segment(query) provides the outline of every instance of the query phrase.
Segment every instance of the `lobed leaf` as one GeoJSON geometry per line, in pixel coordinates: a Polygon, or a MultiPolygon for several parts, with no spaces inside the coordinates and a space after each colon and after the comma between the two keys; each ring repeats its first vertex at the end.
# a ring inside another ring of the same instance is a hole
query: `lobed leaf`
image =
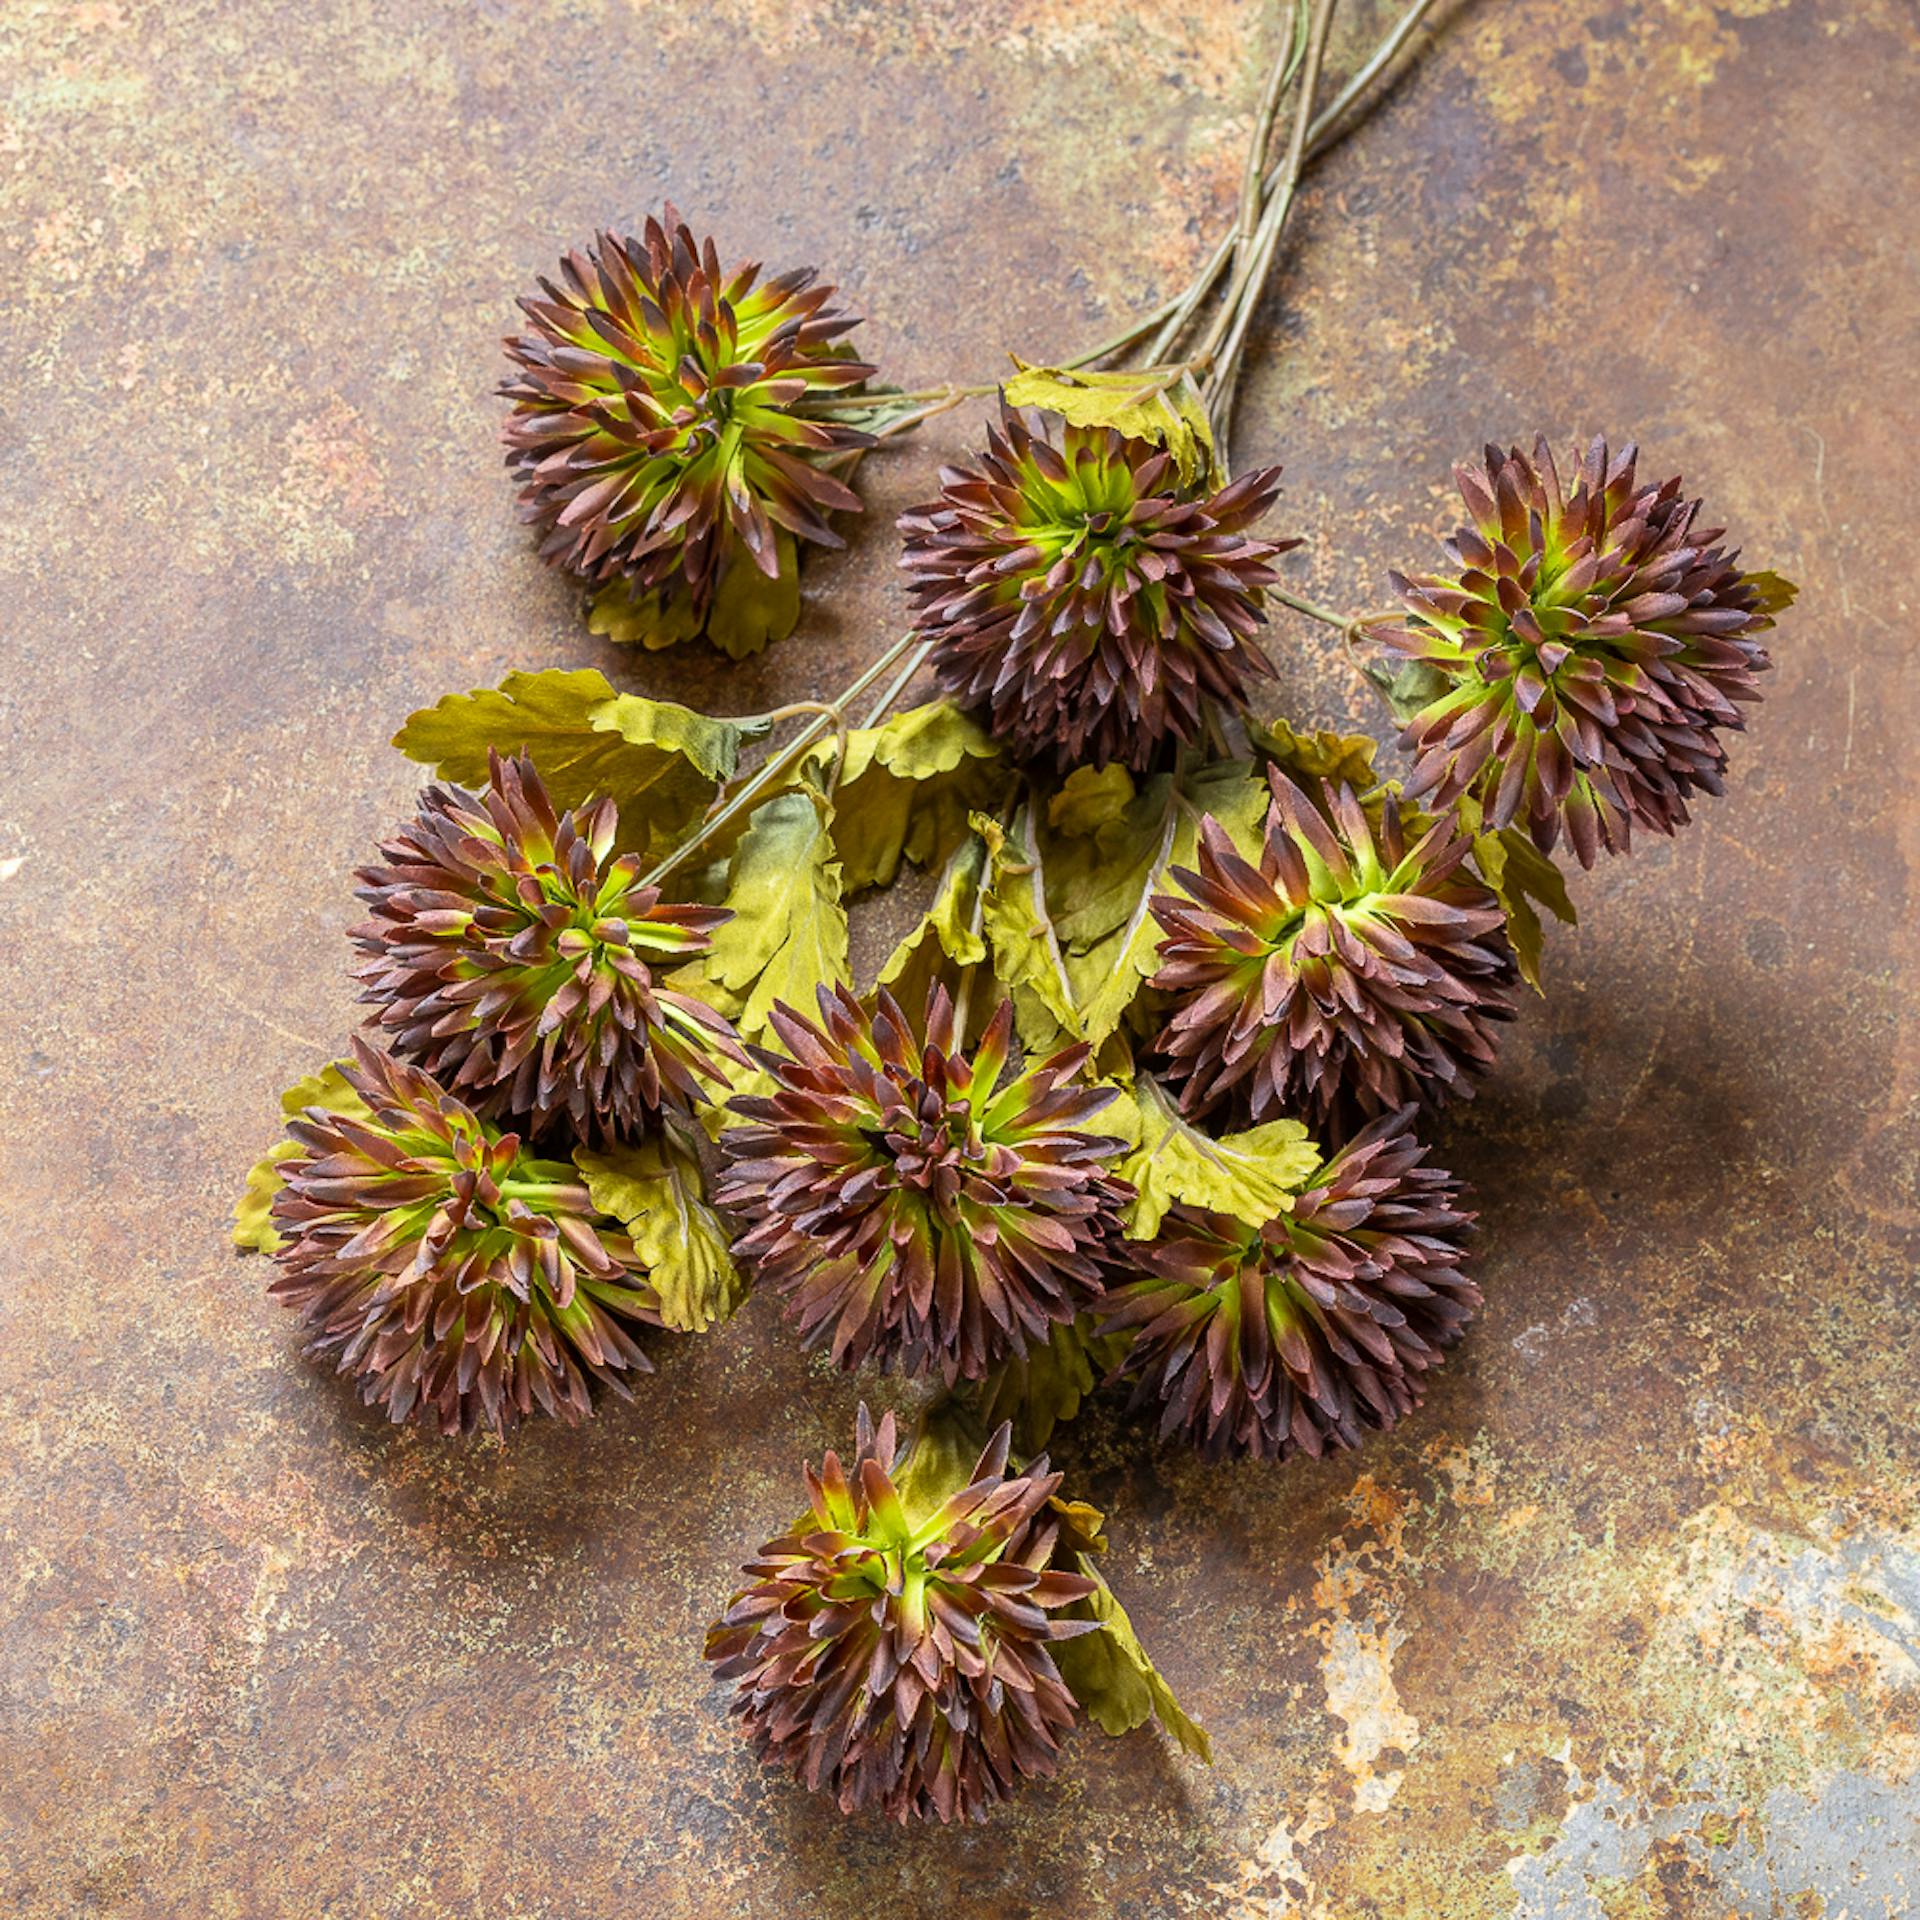
{"type": "Polygon", "coordinates": [[[1507,932],[1523,978],[1538,993],[1543,992],[1540,967],[1544,943],[1543,925],[1534,903],[1538,902],[1564,924],[1577,924],[1577,913],[1567,893],[1565,880],[1555,862],[1537,848],[1526,833],[1515,825],[1490,833],[1482,831],[1482,807],[1474,797],[1466,794],[1456,803],[1461,822],[1471,839],[1471,860],[1486,885],[1495,893],[1507,917],[1507,932]]]}
{"type": "Polygon", "coordinates": [[[1322,1155],[1301,1122],[1283,1118],[1246,1131],[1213,1138],[1183,1119],[1158,1083],[1143,1075],[1130,1099],[1114,1103],[1101,1122],[1112,1132],[1126,1131],[1135,1143],[1114,1171],[1136,1188],[1136,1198],[1127,1215],[1126,1232],[1131,1239],[1150,1239],[1156,1234],[1167,1211],[1177,1202],[1229,1215],[1250,1227],[1262,1227],[1277,1214],[1291,1209],[1294,1193],[1320,1168],[1322,1155]]]}
{"type": "Polygon", "coordinates": [[[1088,1554],[1079,1555],[1081,1572],[1096,1582],[1095,1592],[1069,1610],[1069,1617],[1099,1620],[1100,1631],[1055,1644],[1053,1650],[1060,1673],[1080,1706],[1110,1735],[1121,1735],[1154,1718],[1183,1749],[1211,1765],[1211,1738],[1183,1709],[1147,1654],[1128,1615],[1088,1554]]]}
{"type": "Polygon", "coordinates": [[[963,844],[952,854],[937,885],[933,902],[913,931],[900,941],[879,971],[877,985],[888,988],[904,1007],[924,1007],[936,978],[956,991],[962,970],[985,962],[987,949],[977,916],[983,912],[979,892],[987,863],[987,845],[977,833],[969,832],[963,844]]]}
{"type": "Polygon", "coordinates": [[[733,775],[747,730],[735,722],[714,719],[682,706],[616,692],[597,670],[509,673],[498,688],[449,695],[410,716],[392,743],[411,758],[433,767],[439,777],[471,787],[485,786],[489,749],[531,756],[558,808],[571,808],[602,792],[611,795],[621,811],[620,846],[656,853],[670,849],[713,802],[721,785],[733,775]]]}
{"type": "Polygon", "coordinates": [[[1021,1039],[1030,1050],[1045,1051],[1080,1037],[1080,1023],[1058,934],[1048,916],[1045,873],[1029,807],[1015,815],[1013,843],[999,822],[976,811],[971,822],[987,849],[987,881],[982,903],[984,926],[1000,979],[1011,996],[1021,1039]]]}
{"type": "Polygon", "coordinates": [[[1374,761],[1379,744],[1368,735],[1343,735],[1329,730],[1297,731],[1282,717],[1268,722],[1249,722],[1249,736],[1263,755],[1296,779],[1321,779],[1351,785],[1357,793],[1364,793],[1375,785],[1374,761]]]}
{"type": "Polygon", "coordinates": [[[731,1317],[746,1296],[748,1284],[732,1257],[730,1233],[708,1200],[700,1162],[686,1143],[664,1135],[631,1148],[616,1149],[604,1154],[577,1149],[572,1157],[597,1208],[621,1221],[649,1270],[649,1281],[660,1299],[663,1324],[677,1331],[697,1333],[731,1317]]]}
{"type": "Polygon", "coordinates": [[[1015,359],[1019,370],[1003,389],[1008,405],[1046,409],[1081,427],[1108,427],[1128,438],[1166,447],[1172,453],[1181,482],[1190,485],[1218,477],[1211,427],[1198,385],[1186,369],[1169,367],[1100,372],[1027,365],[1015,359]]]}
{"type": "Polygon", "coordinates": [[[1170,870],[1194,861],[1201,817],[1212,813],[1244,852],[1257,855],[1259,823],[1264,820],[1269,791],[1245,762],[1223,762],[1176,775],[1156,775],[1131,801],[1088,834],[1043,836],[1047,910],[1062,948],[1067,989],[1079,1011],[1078,1035],[1097,1047],[1117,1030],[1157,963],[1161,930],[1150,909],[1157,892],[1179,892],[1170,870]]]}
{"type": "MultiPolygon", "coordinates": [[[[878,727],[853,730],[848,736],[834,797],[834,830],[848,895],[894,882],[902,859],[931,868],[948,859],[965,838],[970,811],[997,803],[1009,779],[1001,749],[976,722],[948,701],[935,701],[893,716],[878,727]]],[[[823,784],[835,747],[825,740],[803,757],[803,771],[817,784],[823,784]]]]}
{"type": "Polygon", "coordinates": [[[833,805],[818,790],[806,785],[777,794],[754,809],[731,862],[725,901],[734,916],[715,931],[700,970],[719,993],[708,995],[736,1018],[743,1037],[756,1038],[766,1027],[771,1008],[778,999],[811,1017],[818,987],[848,979],[848,920],[842,897],[841,865],[832,838],[833,805]]]}
{"type": "MultiPolygon", "coordinates": [[[[275,1252],[283,1242],[271,1222],[272,1199],[284,1184],[276,1169],[279,1163],[301,1152],[298,1142],[282,1138],[249,1171],[244,1192],[235,1209],[232,1239],[237,1248],[268,1253],[275,1252]]],[[[345,1062],[334,1062],[289,1087],[279,1099],[283,1117],[296,1119],[310,1107],[370,1117],[364,1102],[342,1077],[341,1069],[345,1062]]]]}
{"type": "Polygon", "coordinates": [[[1015,1450],[1027,1456],[1045,1449],[1057,1427],[1074,1419],[1099,1378],[1125,1350],[1125,1336],[1098,1336],[1089,1317],[1084,1315],[1052,1327],[1048,1340],[1001,1366],[974,1389],[983,1422],[989,1429],[1011,1420],[1015,1450]]]}

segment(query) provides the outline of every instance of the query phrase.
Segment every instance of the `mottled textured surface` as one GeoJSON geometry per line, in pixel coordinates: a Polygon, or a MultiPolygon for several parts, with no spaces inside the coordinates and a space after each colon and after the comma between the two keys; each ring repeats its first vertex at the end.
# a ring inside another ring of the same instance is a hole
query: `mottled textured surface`
{"type": "MultiPolygon", "coordinates": [[[[1759,727],[1692,831],[1594,874],[1488,1094],[1446,1139],[1485,1206],[1487,1313],[1422,1414],[1357,1459],[1208,1471],[1097,1412],[1063,1450],[1078,1482],[1115,1511],[1114,1580],[1221,1755],[1199,1770],[1147,1735],[1081,1739],[1064,1774],[980,1832],[851,1827],[751,1766],[697,1660],[699,1630],[745,1545],[794,1506],[796,1459],[846,1435],[858,1389],[799,1360],[769,1301],[670,1356],[642,1400],[587,1429],[462,1448],[387,1430],[299,1360],[259,1267],[225,1251],[225,1214],[284,1085],[338,1049],[348,1028],[346,871],[412,786],[384,739],[411,706],[517,666],[584,664],[734,712],[833,684],[901,618],[888,522],[976,426],[965,414],[867,468],[874,509],[846,558],[812,569],[804,630],[762,664],[612,658],[511,521],[490,396],[511,295],[565,242],[668,193],[743,249],[823,262],[866,314],[869,354],[910,384],[1061,350],[1178,282],[1226,213],[1274,9],[1256,4],[713,3],[16,0],[0,10],[2,685],[0,1151],[0,1908],[10,1915],[241,1916],[1128,1916],[1895,1916],[1920,1901],[1920,1518],[1915,1505],[1920,1005],[1912,580],[1915,16],[1900,0],[1452,4],[1410,82],[1315,178],[1242,395],[1240,458],[1286,460],[1294,583],[1344,607],[1378,603],[1386,567],[1429,555],[1448,464],[1491,436],[1609,431],[1686,470],[1761,559],[1803,582],[1759,727]]],[[[1288,625],[1281,648],[1288,705],[1322,721],[1363,713],[1323,633],[1288,625]]],[[[1385,14],[1351,9],[1334,64],[1385,14]]]]}

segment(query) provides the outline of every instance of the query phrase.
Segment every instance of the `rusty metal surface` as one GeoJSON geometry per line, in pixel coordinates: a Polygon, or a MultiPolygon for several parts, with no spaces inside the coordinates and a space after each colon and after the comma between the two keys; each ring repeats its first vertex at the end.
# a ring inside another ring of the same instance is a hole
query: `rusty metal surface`
{"type": "MultiPolygon", "coordinates": [[[[1920,1046],[1913,596],[1915,15],[1898,0],[1455,4],[1415,77],[1316,177],[1243,394],[1240,456],[1285,459],[1298,585],[1357,609],[1446,522],[1445,470],[1486,437],[1611,430],[1688,473],[1761,559],[1804,583],[1756,731],[1694,829],[1578,883],[1585,926],[1550,942],[1551,986],[1447,1146],[1484,1203],[1486,1314],[1422,1414],[1357,1458],[1212,1471],[1097,1413],[1063,1449],[1076,1480],[1116,1513],[1115,1583],[1221,1753],[1208,1773],[1144,1735],[1080,1739],[1065,1771],[981,1831],[906,1833],[838,1821],[743,1754],[697,1659],[700,1630],[745,1546],[793,1505],[797,1460],[844,1436],[861,1390],[798,1359],[769,1302],[671,1355],[646,1393],[589,1428],[462,1448],[388,1430],[295,1356],[292,1326],[222,1239],[239,1175],[272,1132],[276,1092],[343,1044],[348,871],[412,786],[383,739],[411,706],[518,666],[595,663],[629,684],[740,711],[838,682],[902,617],[888,525],[973,417],[869,463],[872,511],[845,559],[811,570],[805,628],[761,664],[613,657],[511,521],[489,394],[510,299],[563,243],[668,194],[743,251],[822,262],[866,314],[870,354],[909,384],[1062,350],[1177,282],[1227,212],[1274,9],[1250,3],[711,3],[17,0],[0,11],[5,793],[0,793],[0,1911],[64,1916],[954,1916],[1891,1916],[1920,1902],[1920,1552],[1915,1425],[1920,1046]]],[[[1286,696],[1308,717],[1368,719],[1320,632],[1284,628],[1286,696]]],[[[1336,65],[1385,13],[1347,11],[1336,65]]]]}

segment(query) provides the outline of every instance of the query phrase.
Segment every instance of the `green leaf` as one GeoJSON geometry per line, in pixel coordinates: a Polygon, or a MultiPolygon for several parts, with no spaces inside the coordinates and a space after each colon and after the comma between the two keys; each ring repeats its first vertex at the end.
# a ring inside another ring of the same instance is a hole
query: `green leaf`
{"type": "Polygon", "coordinates": [[[983,1425],[990,1430],[1009,1419],[1012,1423],[1016,1451],[1028,1456],[1046,1448],[1056,1427],[1075,1418],[1083,1402],[1126,1346],[1126,1337],[1096,1335],[1091,1319],[1084,1315],[1071,1322],[1055,1324],[1047,1342],[1002,1365],[974,1389],[983,1425]]]}
{"type": "Polygon", "coordinates": [[[600,1155],[580,1148],[572,1156],[597,1209],[621,1220],[646,1266],[667,1328],[695,1334],[732,1316],[749,1289],[730,1252],[730,1234],[707,1198],[700,1163],[685,1143],[664,1137],[600,1155]]]}
{"type": "Polygon", "coordinates": [[[697,636],[700,624],[685,591],[634,591],[632,583],[621,577],[601,588],[589,599],[589,631],[618,645],[637,645],[649,651],[661,651],[697,636]]]}
{"type": "Polygon", "coordinates": [[[1265,723],[1250,722],[1248,732],[1254,744],[1265,756],[1294,778],[1321,779],[1350,785],[1358,793],[1366,793],[1375,783],[1374,760],[1379,744],[1369,736],[1341,734],[1323,730],[1301,733],[1281,717],[1265,723]]]}
{"type": "Polygon", "coordinates": [[[1137,790],[1128,769],[1116,761],[1100,769],[1077,767],[1048,802],[1046,812],[1048,827],[1065,837],[1076,838],[1091,834],[1119,818],[1134,800],[1137,790]]]}
{"type": "Polygon", "coordinates": [[[1492,833],[1482,831],[1482,807],[1473,795],[1463,795],[1455,805],[1463,828],[1470,835],[1472,862],[1487,886],[1495,893],[1507,917],[1507,930],[1523,979],[1538,993],[1543,992],[1540,967],[1544,943],[1543,924],[1533,902],[1538,902],[1564,924],[1577,924],[1577,914],[1568,895],[1564,877],[1552,859],[1541,853],[1524,831],[1513,825],[1492,833]]]}
{"type": "Polygon", "coordinates": [[[1796,584],[1774,571],[1764,570],[1745,575],[1746,582],[1758,592],[1761,611],[1769,615],[1783,611],[1792,606],[1797,598],[1799,590],[1796,584]]]}
{"type": "Polygon", "coordinates": [[[734,773],[745,731],[733,722],[709,718],[683,706],[615,692],[602,674],[590,670],[509,674],[497,688],[450,695],[410,716],[392,743],[411,758],[433,767],[441,778],[478,788],[487,782],[489,749],[530,755],[558,808],[574,807],[600,792],[612,795],[621,811],[620,845],[668,851],[712,803],[721,784],[734,773]]]}
{"type": "Polygon", "coordinates": [[[1408,662],[1390,675],[1383,669],[1368,668],[1368,675],[1385,694],[1394,717],[1403,725],[1456,684],[1452,677],[1431,662],[1416,660],[1408,662]]]}
{"type": "Polygon", "coordinates": [[[1168,447],[1184,484],[1218,478],[1211,429],[1199,388],[1187,370],[1171,367],[1102,372],[1029,366],[1015,359],[1019,372],[1004,387],[1005,398],[1011,406],[1043,408],[1083,427],[1110,427],[1126,437],[1168,447]]]}
{"type": "Polygon", "coordinates": [[[1181,1747],[1209,1765],[1212,1759],[1210,1736],[1184,1712],[1147,1654],[1130,1619],[1088,1554],[1080,1554],[1080,1571],[1097,1582],[1095,1592],[1069,1610],[1069,1617],[1099,1620],[1102,1630],[1055,1644],[1053,1650],[1059,1672],[1080,1706],[1110,1735],[1121,1735],[1154,1718],[1181,1747]]]}
{"type": "Polygon", "coordinates": [[[1161,930],[1150,909],[1155,893],[1180,891],[1170,869],[1192,866],[1202,815],[1216,816],[1240,850],[1256,857],[1269,791],[1245,763],[1226,761],[1176,776],[1158,775],[1126,807],[1089,836],[1042,840],[1047,880],[1047,907],[1063,949],[1068,987],[1080,1012],[1080,1034],[1096,1047],[1117,1030],[1157,962],[1161,930]]]}
{"type": "MultiPolygon", "coordinates": [[[[742,544],[731,542],[707,617],[705,635],[716,648],[737,660],[762,651],[769,642],[785,638],[798,622],[800,603],[798,550],[792,534],[776,531],[777,575],[768,578],[742,544]]],[[[615,643],[659,652],[699,636],[703,629],[687,594],[677,581],[671,589],[635,591],[629,581],[618,578],[592,595],[588,630],[615,643]]]]}
{"type": "Polygon", "coordinates": [[[986,960],[987,947],[974,922],[981,882],[986,866],[987,848],[980,836],[971,832],[951,857],[938,883],[932,905],[912,932],[900,941],[880,970],[876,985],[888,988],[905,1008],[923,1008],[935,980],[945,981],[951,992],[957,989],[961,971],[986,960]]]}
{"type": "Polygon", "coordinates": [[[1129,1115],[1121,1112],[1125,1096],[1102,1116],[1102,1126],[1118,1134],[1125,1126],[1136,1142],[1114,1171],[1135,1187],[1137,1196],[1127,1216],[1126,1234],[1133,1239],[1152,1239],[1169,1208],[1177,1202],[1229,1215],[1250,1227],[1260,1227],[1292,1206],[1293,1194],[1321,1166],[1321,1154],[1301,1122],[1283,1118],[1247,1131],[1212,1138],[1182,1118],[1157,1082],[1144,1076],[1137,1084],[1129,1115]]]}
{"type": "Polygon", "coordinates": [[[778,794],[755,809],[732,859],[725,903],[735,916],[716,930],[701,969],[720,994],[714,998],[737,1017],[742,1037],[757,1037],[764,1029],[776,999],[811,1017],[818,987],[843,982],[848,978],[848,921],[842,898],[841,868],[831,834],[833,807],[816,789],[804,786],[778,794]]]}
{"type": "Polygon", "coordinates": [[[942,1397],[923,1410],[903,1462],[890,1474],[910,1525],[918,1528],[954,1495],[969,1485],[990,1433],[983,1431],[974,1412],[959,1401],[942,1397]]]}
{"type": "MultiPolygon", "coordinates": [[[[891,717],[882,726],[850,732],[834,798],[834,829],[848,895],[894,882],[902,858],[925,868],[947,860],[965,837],[969,812],[996,803],[1009,778],[1000,748],[975,721],[947,701],[935,701],[891,717]]],[[[822,785],[835,748],[825,740],[804,756],[805,776],[822,785]]]]}
{"type": "Polygon", "coordinates": [[[786,638],[796,626],[800,612],[799,561],[794,537],[783,530],[776,532],[776,577],[766,576],[743,545],[735,543],[723,565],[705,630],[713,645],[736,661],[762,651],[770,642],[786,638]]]}
{"type": "MultiPolygon", "coordinates": [[[[235,1210],[232,1240],[239,1249],[271,1253],[278,1249],[282,1240],[271,1223],[270,1211],[273,1198],[284,1184],[277,1171],[279,1163],[303,1151],[298,1142],[282,1138],[250,1169],[244,1192],[235,1210]]],[[[310,1106],[370,1118],[364,1102],[342,1077],[343,1062],[335,1062],[296,1083],[280,1096],[281,1115],[288,1119],[299,1118],[310,1106]]]]}
{"type": "Polygon", "coordinates": [[[988,848],[988,875],[982,914],[997,973],[1013,999],[1016,1020],[1024,1045],[1037,1051],[1049,1050],[1079,1038],[1079,1014],[1074,1005],[1063,951],[1046,909],[1045,875],[1029,808],[1022,808],[1015,818],[1013,844],[998,821],[976,812],[971,823],[988,848]]]}

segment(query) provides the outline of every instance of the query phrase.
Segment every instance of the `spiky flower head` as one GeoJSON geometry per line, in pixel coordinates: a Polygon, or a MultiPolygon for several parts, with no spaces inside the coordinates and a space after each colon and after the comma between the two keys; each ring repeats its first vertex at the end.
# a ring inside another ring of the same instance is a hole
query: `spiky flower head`
{"type": "Polygon", "coordinates": [[[795,411],[806,397],[847,391],[874,373],[835,343],[858,322],[836,311],[812,268],[761,281],[757,264],[723,273],[712,239],[698,242],[670,204],[636,239],[607,233],[560,262],[559,279],[519,302],[531,327],[504,344],[518,371],[499,390],[513,405],[503,431],[523,517],[540,531],[543,558],[596,584],[623,579],[636,606],[652,601],[649,644],[666,644],[707,627],[718,595],[751,592],[743,567],[771,580],[794,571],[793,538],[840,547],[825,515],[833,509],[858,510],[858,496],[824,467],[869,436],[795,411]]]}
{"type": "Polygon", "coordinates": [[[903,515],[904,558],[919,631],[937,644],[932,660],[943,691],[973,711],[1022,759],[1063,771],[1086,763],[1149,770],[1176,745],[1199,738],[1208,709],[1240,710],[1251,679],[1273,671],[1255,635],[1264,623],[1263,589],[1277,578],[1268,562],[1298,542],[1258,539],[1249,532],[1278,495],[1279,468],[1256,469],[1215,491],[1205,475],[1183,480],[1172,452],[1104,427],[1060,426],[1057,446],[1005,406],[977,467],[944,470],[940,497],[903,515]]]}
{"type": "Polygon", "coordinates": [[[436,785],[423,792],[418,816],[380,844],[383,864],[358,869],[359,894],[372,916],[351,935],[363,958],[354,972],[377,1025],[400,1055],[421,1064],[486,1115],[524,1122],[535,1135],[563,1125],[584,1141],[632,1141],[670,1112],[690,1112],[726,1074],[722,1060],[749,1064],[727,1020],[704,1003],[660,984],[656,976],[703,952],[725,909],[662,902],[658,887],[638,885],[639,855],[612,856],[618,810],[606,795],[559,816],[531,760],[492,755],[486,793],[436,785]]]}
{"type": "Polygon", "coordinates": [[[765,1544],[745,1570],[752,1583],[735,1595],[705,1645],[719,1680],[736,1684],[732,1707],[761,1757],[831,1796],[845,1814],[871,1808],[895,1819],[978,1820],[1024,1778],[1050,1776],[1077,1707],[1051,1653],[1053,1644],[1098,1628],[1093,1619],[1066,1620],[1059,1612],[1095,1592],[1096,1581],[1058,1566],[1081,1545],[1053,1497],[1059,1481],[1043,1455],[1019,1472],[1008,1471],[1009,1428],[1001,1426],[963,1489],[942,1500],[921,1499],[898,1466],[893,1415],[873,1429],[863,1406],[851,1472],[830,1451],[820,1472],[805,1470],[811,1507],[787,1533],[765,1544]]]}
{"type": "Polygon", "coordinates": [[[1150,906],[1164,931],[1154,985],[1175,998],[1157,1043],[1189,1113],[1233,1112],[1256,1121],[1294,1113],[1334,1130],[1414,1101],[1437,1105],[1470,1089],[1496,1059],[1495,1025],[1513,1013],[1516,971],[1500,905],[1464,864],[1469,845],[1453,816],[1410,815],[1390,791],[1362,803],[1350,785],[1311,781],[1301,788],[1276,768],[1259,865],[1248,862],[1211,817],[1201,826],[1197,871],[1176,868],[1173,877],[1189,897],[1156,894],[1150,906]]]}
{"type": "Polygon", "coordinates": [[[1531,456],[1487,446],[1482,470],[1454,470],[1471,521],[1443,544],[1450,563],[1445,573],[1393,580],[1414,617],[1379,636],[1446,684],[1407,724],[1401,741],[1417,760],[1407,791],[1442,806],[1472,794],[1494,828],[1521,822],[1541,851],[1551,852],[1563,830],[1584,867],[1601,851],[1625,852],[1636,824],[1669,835],[1689,818],[1686,802],[1695,792],[1721,793],[1726,759],[1723,731],[1743,729],[1742,705],[1758,701],[1757,675],[1772,664],[1758,640],[1793,590],[1771,575],[1746,574],[1675,477],[1655,486],[1638,482],[1633,445],[1612,456],[1597,438],[1566,489],[1543,437],[1531,456]]]}
{"type": "Polygon", "coordinates": [[[1426,1376],[1458,1338],[1480,1302],[1478,1288],[1460,1272],[1462,1245],[1473,1221],[1452,1175],[1423,1163],[1425,1150],[1409,1130],[1412,1108],[1375,1120],[1317,1173],[1291,1207],[1258,1229],[1225,1215],[1176,1204],[1140,1257],[1148,1275],[1111,1293],[1104,1314],[1107,1331],[1132,1336],[1123,1370],[1134,1382],[1134,1406],[1159,1405],[1161,1435],[1184,1434],[1210,1458],[1247,1455],[1270,1459],[1356,1446],[1366,1428],[1388,1428],[1422,1399],[1426,1376]]]}
{"type": "Polygon", "coordinates": [[[777,1005],[771,1025],[785,1052],[752,1049],[776,1085],[771,1097],[735,1099],[731,1108],[749,1123],[721,1136],[725,1167],[716,1197],[749,1223],[736,1251],[785,1294],[806,1345],[826,1343],[842,1367],[873,1359],[908,1372],[977,1379],[1101,1296],[1105,1265],[1121,1248],[1120,1215],[1133,1190],[1108,1172],[1125,1143],[1085,1130],[1113,1090],[1068,1084],[1088,1055],[1077,1046],[1009,1073],[1013,1010],[1003,1001],[969,1057],[956,1040],[953,1003],[936,983],[918,1032],[884,989],[872,1014],[844,988],[819,990],[819,1024],[777,1005]]]}
{"type": "Polygon", "coordinates": [[[629,1398],[628,1377],[652,1370],[631,1329],[660,1323],[657,1297],[626,1233],[596,1209],[572,1167],[530,1156],[516,1135],[499,1133],[425,1073],[355,1041],[356,1062],[341,1077],[363,1105],[359,1111],[312,1107],[287,1127],[298,1152],[276,1166],[284,1183],[271,1202],[279,1271],[268,1290],[306,1323],[309,1354],[327,1357],[396,1423],[415,1417],[449,1435],[484,1427],[503,1435],[536,1411],[575,1425],[590,1414],[596,1384],[629,1398]]]}

